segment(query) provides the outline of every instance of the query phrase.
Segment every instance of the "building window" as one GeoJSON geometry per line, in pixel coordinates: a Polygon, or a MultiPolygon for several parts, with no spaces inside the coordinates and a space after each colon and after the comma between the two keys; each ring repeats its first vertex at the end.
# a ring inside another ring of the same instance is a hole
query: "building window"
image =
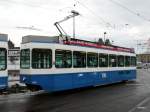
{"type": "Polygon", "coordinates": [[[130,66],[130,56],[125,56],[125,65],[126,67],[130,66]]]}
{"type": "Polygon", "coordinates": [[[131,57],[131,66],[136,66],[136,57],[131,57]]]}
{"type": "Polygon", "coordinates": [[[0,48],[0,70],[5,70],[7,66],[7,52],[5,48],[0,48]]]}
{"type": "Polygon", "coordinates": [[[118,63],[118,67],[124,67],[124,56],[120,55],[121,56],[117,56],[117,60],[118,59],[117,61],[118,63]]]}
{"type": "Polygon", "coordinates": [[[90,67],[98,67],[98,54],[96,53],[87,53],[87,66],[90,67]]]}
{"type": "Polygon", "coordinates": [[[52,51],[49,49],[33,49],[32,52],[32,68],[37,69],[47,69],[52,67],[52,51]]]}
{"type": "Polygon", "coordinates": [[[55,53],[55,67],[58,68],[71,68],[72,66],[72,52],[67,50],[56,50],[55,53]]]}
{"type": "Polygon", "coordinates": [[[73,53],[73,66],[76,68],[81,68],[86,67],[86,53],[85,52],[75,51],[73,53]]]}
{"type": "Polygon", "coordinates": [[[116,55],[110,54],[109,57],[109,67],[116,67],[117,64],[116,60],[117,62],[116,55]]]}
{"type": "Polygon", "coordinates": [[[28,49],[23,49],[22,51],[21,49],[20,60],[20,65],[22,69],[29,69],[30,67],[30,50],[28,49]]]}
{"type": "Polygon", "coordinates": [[[108,54],[101,54],[103,53],[99,54],[99,67],[108,67],[108,54]]]}

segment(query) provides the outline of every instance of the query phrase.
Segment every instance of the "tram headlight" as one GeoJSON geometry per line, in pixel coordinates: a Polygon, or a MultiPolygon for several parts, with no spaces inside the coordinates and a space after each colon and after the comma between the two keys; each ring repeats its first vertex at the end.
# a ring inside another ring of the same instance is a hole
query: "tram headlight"
{"type": "Polygon", "coordinates": [[[26,79],[26,77],[24,77],[23,76],[22,81],[25,81],[26,79]]]}

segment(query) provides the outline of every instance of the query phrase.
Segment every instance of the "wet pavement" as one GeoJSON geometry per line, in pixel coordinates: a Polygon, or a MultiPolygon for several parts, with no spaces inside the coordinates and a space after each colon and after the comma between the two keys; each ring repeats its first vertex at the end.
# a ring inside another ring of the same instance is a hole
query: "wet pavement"
{"type": "Polygon", "coordinates": [[[27,92],[29,93],[24,93],[8,95],[4,95],[0,96],[0,112],[149,112],[150,110],[150,70],[145,69],[143,70],[138,70],[137,79],[136,81],[131,81],[126,83],[122,83],[92,88],[80,89],[73,90],[54,93],[45,93],[43,92],[33,93],[27,92]]]}

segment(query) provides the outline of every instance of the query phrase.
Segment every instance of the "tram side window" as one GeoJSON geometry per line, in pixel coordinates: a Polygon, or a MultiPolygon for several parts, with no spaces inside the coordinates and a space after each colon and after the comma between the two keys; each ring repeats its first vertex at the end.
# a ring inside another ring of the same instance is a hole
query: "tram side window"
{"type": "Polygon", "coordinates": [[[20,65],[22,69],[29,69],[30,67],[30,50],[28,49],[23,49],[22,51],[21,49],[20,60],[20,65]]]}
{"type": "Polygon", "coordinates": [[[108,67],[108,54],[101,54],[103,53],[99,54],[99,67],[108,67]]]}
{"type": "Polygon", "coordinates": [[[125,65],[126,67],[130,66],[130,56],[125,56],[125,65]]]}
{"type": "Polygon", "coordinates": [[[121,55],[117,56],[118,61],[117,59],[118,64],[118,67],[124,67],[124,56],[121,55]]]}
{"type": "Polygon", "coordinates": [[[98,67],[98,54],[96,53],[87,53],[87,66],[90,67],[98,67]]]}
{"type": "Polygon", "coordinates": [[[37,69],[47,69],[52,67],[52,51],[49,49],[33,49],[32,52],[32,68],[37,69]]]}
{"type": "Polygon", "coordinates": [[[116,55],[110,54],[109,57],[109,67],[116,67],[117,64],[116,60],[117,62],[116,55]]]}
{"type": "Polygon", "coordinates": [[[131,57],[131,66],[136,66],[136,57],[131,57]]]}
{"type": "Polygon", "coordinates": [[[0,70],[5,70],[7,65],[7,52],[5,48],[0,48],[0,70]]]}
{"type": "Polygon", "coordinates": [[[72,52],[68,50],[56,50],[55,53],[55,67],[58,68],[71,68],[72,66],[72,52]]]}
{"type": "Polygon", "coordinates": [[[76,68],[81,68],[86,67],[86,53],[85,52],[75,51],[73,53],[73,66],[76,68]]]}

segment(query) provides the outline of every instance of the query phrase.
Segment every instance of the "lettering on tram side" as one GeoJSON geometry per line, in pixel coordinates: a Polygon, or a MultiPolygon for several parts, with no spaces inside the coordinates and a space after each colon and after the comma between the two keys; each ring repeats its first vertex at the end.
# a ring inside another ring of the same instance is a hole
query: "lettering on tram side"
{"type": "Polygon", "coordinates": [[[37,84],[37,82],[36,81],[32,81],[32,84],[37,84]]]}
{"type": "Polygon", "coordinates": [[[101,73],[102,78],[107,78],[107,74],[105,73],[101,73]]]}
{"type": "Polygon", "coordinates": [[[0,87],[5,87],[7,85],[0,85],[0,87]]]}
{"type": "Polygon", "coordinates": [[[78,74],[78,77],[81,77],[85,74],[78,74]]]}

